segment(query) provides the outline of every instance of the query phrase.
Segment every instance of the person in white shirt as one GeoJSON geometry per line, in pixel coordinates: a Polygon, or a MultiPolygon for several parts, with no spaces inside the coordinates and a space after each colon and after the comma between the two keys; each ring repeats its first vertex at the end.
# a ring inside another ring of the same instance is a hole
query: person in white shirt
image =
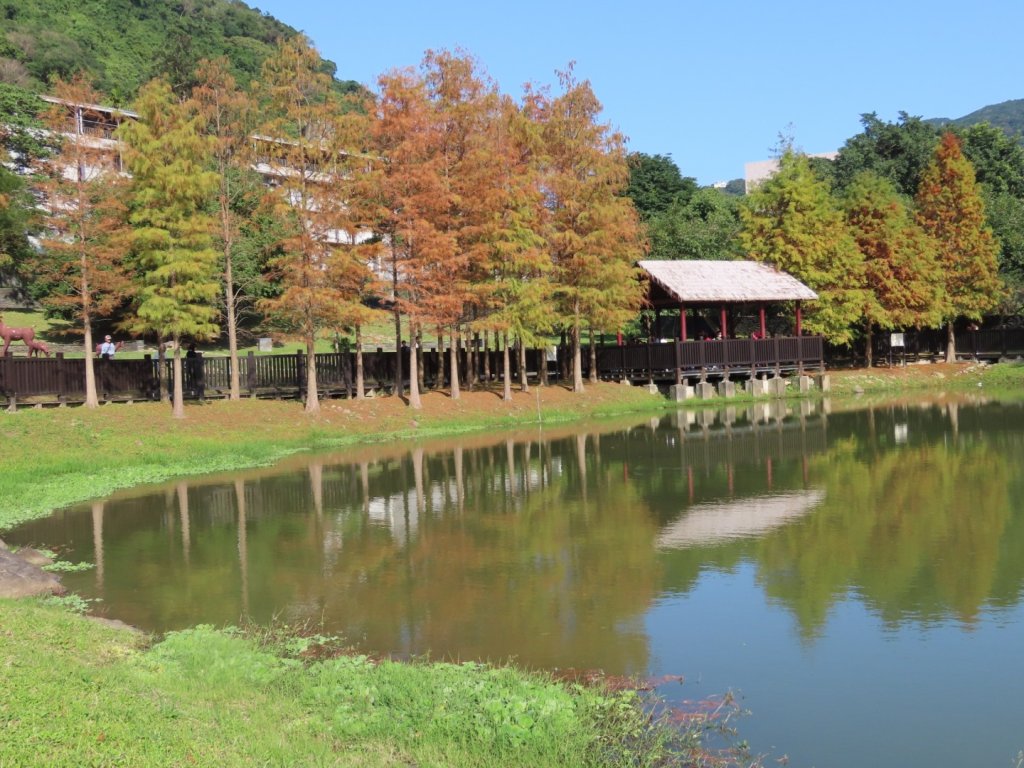
{"type": "Polygon", "coordinates": [[[100,348],[101,357],[105,359],[113,359],[116,351],[116,346],[112,341],[111,336],[107,334],[103,343],[100,348]]]}

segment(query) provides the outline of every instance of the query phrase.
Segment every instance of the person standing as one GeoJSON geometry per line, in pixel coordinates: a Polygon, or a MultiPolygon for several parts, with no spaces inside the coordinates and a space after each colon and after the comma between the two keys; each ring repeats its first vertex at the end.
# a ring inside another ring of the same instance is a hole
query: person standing
{"type": "Polygon", "coordinates": [[[116,352],[116,345],[113,343],[110,335],[106,335],[103,343],[100,348],[100,354],[103,359],[113,359],[116,352]]]}

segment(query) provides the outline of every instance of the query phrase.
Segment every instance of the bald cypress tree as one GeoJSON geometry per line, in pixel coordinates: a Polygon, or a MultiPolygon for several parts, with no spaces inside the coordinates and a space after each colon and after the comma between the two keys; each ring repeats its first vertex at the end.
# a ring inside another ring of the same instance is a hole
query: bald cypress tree
{"type": "Polygon", "coordinates": [[[1002,283],[998,274],[998,259],[999,245],[986,221],[983,201],[972,164],[963,156],[960,142],[954,134],[947,132],[942,137],[931,162],[923,174],[917,195],[918,222],[937,242],[945,295],[942,317],[947,329],[946,362],[955,362],[954,322],[959,316],[980,320],[983,313],[997,305],[1002,291],[1002,283]]]}
{"type": "Polygon", "coordinates": [[[636,313],[643,300],[643,290],[634,263],[644,255],[644,244],[633,203],[623,195],[630,179],[623,136],[598,120],[602,108],[588,81],[577,81],[571,69],[558,75],[563,93],[554,99],[528,93],[531,115],[542,127],[546,160],[541,180],[548,216],[547,239],[553,263],[552,278],[556,314],[570,334],[574,392],[583,392],[581,334],[585,327],[613,328],[623,315],[636,313]]]}
{"type": "Polygon", "coordinates": [[[751,258],[768,263],[796,277],[818,293],[820,299],[808,308],[805,325],[808,330],[822,334],[834,343],[843,344],[851,341],[855,324],[861,319],[864,305],[863,260],[848,229],[842,213],[832,198],[828,186],[816,177],[806,156],[787,150],[781,158],[779,171],[752,192],[741,210],[742,223],[741,243],[751,258]]]}
{"type": "Polygon", "coordinates": [[[142,88],[136,107],[141,120],[123,125],[120,130],[126,146],[125,158],[132,174],[131,213],[133,244],[141,275],[134,329],[141,332],[155,332],[174,341],[174,377],[173,410],[175,417],[184,417],[182,375],[180,350],[182,338],[209,338],[218,332],[216,299],[220,289],[218,254],[214,246],[215,219],[206,211],[217,186],[217,176],[208,170],[212,139],[200,131],[200,122],[192,105],[179,101],[166,81],[157,79],[142,88]]]}
{"type": "Polygon", "coordinates": [[[941,317],[943,290],[935,243],[916,222],[911,211],[892,183],[872,172],[863,172],[854,178],[843,199],[843,205],[851,232],[864,261],[864,283],[865,287],[863,317],[865,331],[867,364],[872,365],[872,337],[874,329],[891,329],[913,326],[918,328],[938,322],[941,317]]]}

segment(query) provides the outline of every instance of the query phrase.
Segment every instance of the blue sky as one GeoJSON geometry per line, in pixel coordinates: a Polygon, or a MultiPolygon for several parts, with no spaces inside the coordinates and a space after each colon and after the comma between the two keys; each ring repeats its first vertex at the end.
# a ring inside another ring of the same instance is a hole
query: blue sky
{"type": "Polygon", "coordinates": [[[338,63],[338,76],[375,87],[376,76],[390,69],[419,64],[424,50],[462,47],[477,57],[504,92],[518,96],[523,82],[556,84],[555,71],[575,60],[577,77],[589,80],[605,109],[604,118],[628,136],[630,150],[671,155],[683,172],[704,184],[743,176],[743,162],[768,158],[781,132],[791,133],[798,147],[810,153],[834,150],[860,129],[859,114],[875,110],[884,120],[895,120],[900,110],[925,117],[959,117],[986,105],[1024,97],[1019,37],[1024,24],[1024,0],[995,0],[914,2],[865,0],[857,3],[680,1],[611,3],[600,0],[524,0],[507,3],[393,0],[384,4],[339,5],[325,0],[255,0],[260,9],[307,33],[323,56],[338,63]]]}

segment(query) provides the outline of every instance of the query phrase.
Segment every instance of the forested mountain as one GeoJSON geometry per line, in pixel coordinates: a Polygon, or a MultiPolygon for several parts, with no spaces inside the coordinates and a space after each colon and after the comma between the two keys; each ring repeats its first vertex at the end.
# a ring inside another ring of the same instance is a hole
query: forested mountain
{"type": "Polygon", "coordinates": [[[1024,135],[1024,99],[1015,99],[992,105],[986,106],[962,117],[954,119],[944,118],[932,118],[923,122],[939,127],[949,125],[957,127],[965,127],[985,122],[1002,129],[1009,134],[1024,135]]]}
{"type": "MultiPolygon", "coordinates": [[[[95,86],[117,106],[129,104],[141,84],[160,73],[167,73],[176,87],[188,86],[196,60],[227,55],[236,78],[245,85],[253,79],[278,39],[297,36],[297,30],[237,0],[18,0],[0,0],[0,81],[35,91],[44,91],[53,76],[68,78],[80,69],[90,72],[95,86]]],[[[340,90],[359,88],[355,82],[337,82],[340,90]]],[[[323,66],[333,77],[337,66],[326,60],[323,66]]]]}

